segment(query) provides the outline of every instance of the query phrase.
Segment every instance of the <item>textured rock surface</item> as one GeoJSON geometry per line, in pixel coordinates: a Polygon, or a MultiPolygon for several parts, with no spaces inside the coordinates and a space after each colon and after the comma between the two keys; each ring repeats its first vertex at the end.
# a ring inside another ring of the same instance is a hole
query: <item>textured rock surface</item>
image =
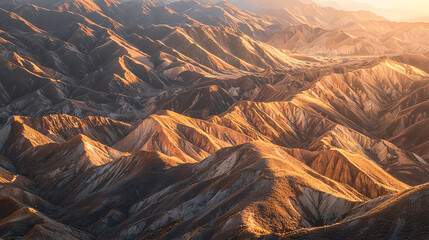
{"type": "Polygon", "coordinates": [[[372,13],[339,11],[293,0],[250,1],[251,8],[246,11],[223,1],[1,0],[0,5],[0,239],[288,239],[292,238],[315,239],[428,239],[429,121],[429,89],[427,24],[392,23],[372,13]],[[381,57],[374,54],[399,54],[381,57]],[[278,9],[267,9],[269,3],[278,9]]]}

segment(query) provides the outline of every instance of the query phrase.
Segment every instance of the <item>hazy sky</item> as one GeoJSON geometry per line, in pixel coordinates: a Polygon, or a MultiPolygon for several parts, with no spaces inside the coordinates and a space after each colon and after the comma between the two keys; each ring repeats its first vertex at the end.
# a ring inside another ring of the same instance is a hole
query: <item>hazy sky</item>
{"type": "Polygon", "coordinates": [[[355,0],[353,1],[371,4],[372,6],[386,9],[397,8],[404,10],[409,10],[428,11],[429,13],[429,0],[355,0]]]}

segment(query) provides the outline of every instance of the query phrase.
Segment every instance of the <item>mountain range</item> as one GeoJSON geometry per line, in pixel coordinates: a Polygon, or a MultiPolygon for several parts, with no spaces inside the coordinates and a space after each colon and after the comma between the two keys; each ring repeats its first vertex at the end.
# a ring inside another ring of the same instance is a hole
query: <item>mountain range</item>
{"type": "Polygon", "coordinates": [[[429,239],[429,83],[429,24],[392,22],[369,11],[349,11],[321,6],[310,1],[290,0],[213,1],[109,0],[5,0],[0,2],[0,238],[7,239],[429,239]]]}

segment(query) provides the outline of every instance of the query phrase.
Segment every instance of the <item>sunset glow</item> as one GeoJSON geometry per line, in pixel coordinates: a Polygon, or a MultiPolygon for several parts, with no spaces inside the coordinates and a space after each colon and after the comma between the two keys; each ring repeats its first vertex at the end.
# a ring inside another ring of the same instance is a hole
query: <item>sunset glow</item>
{"type": "Polygon", "coordinates": [[[375,7],[381,8],[384,9],[393,9],[395,8],[405,10],[414,10],[418,11],[425,12],[429,15],[429,1],[425,0],[376,0],[378,1],[370,0],[355,0],[356,2],[360,2],[369,4],[375,7]]]}

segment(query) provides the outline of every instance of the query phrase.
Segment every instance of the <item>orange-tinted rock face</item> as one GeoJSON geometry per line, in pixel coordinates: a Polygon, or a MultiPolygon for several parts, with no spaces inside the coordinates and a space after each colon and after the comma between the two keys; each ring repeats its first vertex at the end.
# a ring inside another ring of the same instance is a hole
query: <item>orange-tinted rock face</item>
{"type": "Polygon", "coordinates": [[[0,239],[280,239],[284,238],[325,239],[426,239],[428,233],[429,127],[428,28],[426,23],[395,23],[369,12],[350,12],[295,0],[239,1],[223,1],[3,0],[0,4],[0,239]]]}

